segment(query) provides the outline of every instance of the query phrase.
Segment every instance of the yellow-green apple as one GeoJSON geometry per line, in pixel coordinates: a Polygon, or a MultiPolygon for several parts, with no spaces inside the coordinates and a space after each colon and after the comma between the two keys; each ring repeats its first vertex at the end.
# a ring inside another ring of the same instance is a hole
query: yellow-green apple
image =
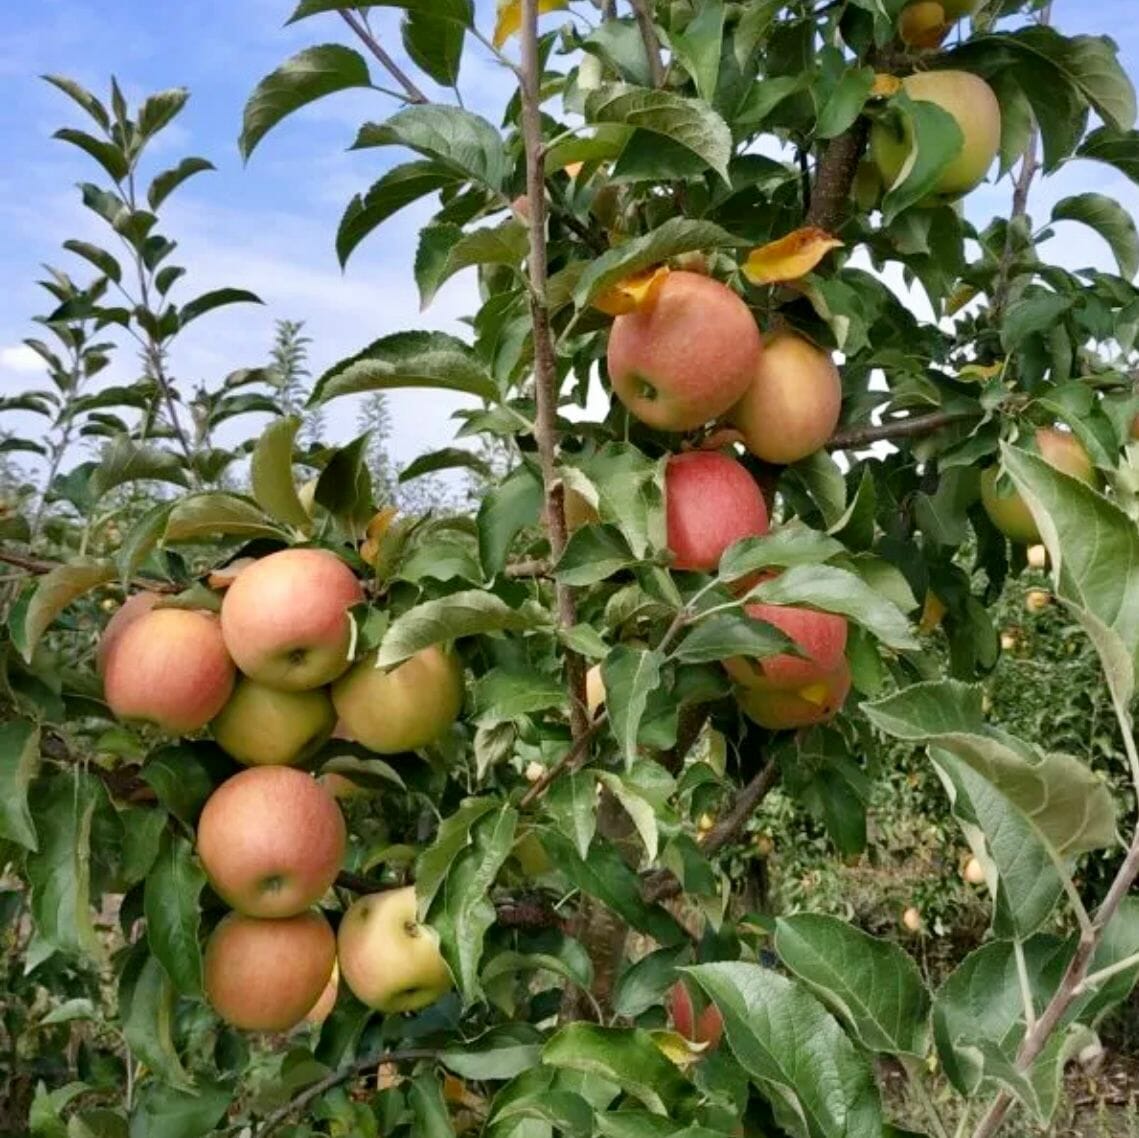
{"type": "Polygon", "coordinates": [[[705,275],[680,270],[668,273],[649,309],[622,314],[614,320],[608,343],[608,373],[614,393],[635,417],[656,430],[688,431],[724,414],[744,393],[756,371],[762,351],[761,337],[750,309],[729,287],[705,275]]]}
{"type": "Polygon", "coordinates": [[[339,985],[339,967],[334,959],[332,970],[325,987],[316,1002],[304,1017],[304,1021],[309,1024],[318,1025],[324,1022],[334,1009],[338,995],[339,985]]]}
{"type": "Polygon", "coordinates": [[[793,688],[777,688],[765,686],[740,687],[736,689],[737,700],[745,714],[755,722],[771,731],[810,726],[830,720],[840,711],[851,687],[851,675],[848,663],[843,658],[835,669],[808,684],[793,688]]]}
{"type": "Polygon", "coordinates": [[[201,863],[215,892],[233,908],[249,916],[268,918],[290,917],[306,910],[324,895],[341,867],[346,843],[345,823],[335,800],[312,776],[289,766],[250,767],[227,780],[208,798],[198,823],[197,848],[201,863]]]}
{"type": "Polygon", "coordinates": [[[100,676],[104,675],[107,657],[113,652],[114,646],[127,628],[156,605],[160,598],[159,594],[151,592],[139,592],[128,597],[109,620],[100,637],[96,657],[97,671],[100,676]]]}
{"type": "Polygon", "coordinates": [[[908,931],[912,933],[917,933],[921,931],[923,926],[923,922],[921,912],[915,906],[910,906],[904,910],[901,920],[903,927],[908,931]]]}
{"type": "Polygon", "coordinates": [[[1047,561],[1047,553],[1044,546],[1038,544],[1029,547],[1026,554],[1027,563],[1030,568],[1041,570],[1045,568],[1047,561]]]}
{"type": "Polygon", "coordinates": [[[115,632],[103,658],[104,697],[112,712],[121,719],[148,722],[173,735],[190,734],[202,728],[221,710],[231,694],[235,678],[234,665],[225,647],[218,620],[213,613],[178,608],[155,608],[136,614],[115,632]]]}
{"type": "Polygon", "coordinates": [[[309,911],[285,919],[267,920],[231,913],[221,920],[209,939],[204,956],[204,983],[207,999],[219,1016],[235,1027],[251,1031],[284,1032],[301,1022],[312,1009],[327,985],[335,964],[336,938],[327,920],[319,912],[309,911]]]}
{"type": "Polygon", "coordinates": [[[688,452],[672,456],[665,467],[665,495],[668,548],[672,555],[674,569],[715,572],[724,551],[732,544],[745,537],[764,535],[768,530],[768,514],[761,489],[741,463],[717,450],[688,452]]]}
{"type": "MultiPolygon", "coordinates": [[[[1040,533],[1028,505],[1007,479],[1000,479],[997,466],[991,466],[981,473],[981,493],[983,506],[993,524],[1013,542],[1031,546],[1040,542],[1040,533]]],[[[1041,458],[1055,469],[1090,485],[1096,485],[1097,475],[1089,454],[1073,433],[1053,428],[1042,428],[1035,431],[1034,442],[1041,458]]]]}
{"type": "Polygon", "coordinates": [[[844,659],[847,637],[847,620],[839,615],[796,606],[765,604],[750,604],[744,608],[748,616],[772,625],[786,634],[796,645],[802,654],[781,653],[762,659],[735,657],[724,661],[725,668],[736,683],[747,688],[761,687],[770,689],[801,690],[833,674],[844,659]]]}
{"type": "Polygon", "coordinates": [[[1052,598],[1051,593],[1046,590],[1040,589],[1031,589],[1026,593],[1025,600],[1025,607],[1028,612],[1032,614],[1037,614],[1043,611],[1051,604],[1052,598]]]}
{"type": "MultiPolygon", "coordinates": [[[[953,117],[963,136],[962,148],[943,170],[930,192],[932,200],[954,199],[972,190],[984,179],[999,149],[1001,130],[1000,107],[992,88],[981,78],[969,72],[950,70],[920,72],[902,80],[903,89],[913,100],[933,103],[953,117]]],[[[912,121],[908,118],[888,116],[880,119],[873,125],[870,144],[871,154],[887,187],[893,186],[907,161],[914,144],[912,121]]]]}
{"type": "Polygon", "coordinates": [[[841,378],[830,354],[797,333],[782,330],[766,338],[762,355],[752,383],[731,413],[731,421],[742,433],[747,450],[768,463],[784,465],[798,461],[817,451],[832,436],[840,415],[842,398],[841,378]]]}
{"type": "Polygon", "coordinates": [[[439,949],[438,939],[433,930],[419,922],[414,885],[358,898],[343,916],[338,933],[338,957],[341,976],[355,996],[367,1006],[387,1014],[417,1011],[435,1002],[453,986],[452,977],[439,949]]]}
{"type": "Polygon", "coordinates": [[[605,687],[600,664],[595,664],[587,670],[585,680],[586,703],[590,718],[594,717],[601,706],[605,703],[606,695],[605,687]]]}
{"type": "Polygon", "coordinates": [[[980,862],[975,856],[970,856],[964,866],[962,873],[963,878],[968,884],[977,885],[982,885],[985,881],[985,874],[980,862]]]}
{"type": "Polygon", "coordinates": [[[951,30],[951,22],[947,16],[944,5],[936,0],[915,0],[902,10],[898,24],[899,37],[907,46],[923,49],[933,49],[939,46],[951,30]]]}
{"type": "Polygon", "coordinates": [[[267,686],[289,691],[306,690],[326,685],[343,673],[350,664],[351,619],[347,610],[365,597],[359,580],[339,557],[330,551],[298,547],[270,554],[243,570],[226,591],[221,613],[221,629],[231,655],[242,673],[267,686]]]}
{"type": "Polygon", "coordinates": [[[424,747],[441,736],[458,717],[463,701],[463,668],[458,655],[434,644],[387,672],[375,667],[376,654],[372,653],[360,661],[332,686],[332,699],[341,723],[351,738],[371,750],[381,754],[392,754],[424,747]]]}
{"type": "Polygon", "coordinates": [[[337,718],[327,690],[279,691],[243,676],[238,682],[229,700],[211,725],[213,737],[230,756],[247,766],[300,764],[313,755],[331,735],[337,718]]]}

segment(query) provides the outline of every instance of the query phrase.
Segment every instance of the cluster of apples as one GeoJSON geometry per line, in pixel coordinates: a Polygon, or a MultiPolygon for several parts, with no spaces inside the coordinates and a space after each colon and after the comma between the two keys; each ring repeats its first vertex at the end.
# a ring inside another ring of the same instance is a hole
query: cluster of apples
{"type": "Polygon", "coordinates": [[[232,909],[214,929],[205,951],[205,991],[212,1005],[225,1020],[247,1030],[280,1031],[327,1014],[335,1000],[339,975],[362,1002],[385,1013],[412,1010],[433,1002],[452,985],[434,934],[417,920],[414,887],[360,897],[345,913],[337,935],[317,905],[341,870],[347,831],[336,799],[311,773],[298,769],[335,733],[383,754],[409,751],[429,744],[458,717],[463,697],[463,668],[455,656],[433,646],[386,674],[375,667],[374,655],[352,663],[352,607],[365,599],[361,583],[344,561],[330,551],[296,547],[251,562],[227,578],[220,613],[160,605],[156,594],[133,595],[111,619],[100,642],[98,662],[108,706],[120,719],[148,722],[175,736],[209,727],[220,747],[246,768],[221,784],[205,802],[197,827],[197,854],[213,890],[232,909]]]}
{"type": "MultiPolygon", "coordinates": [[[[614,393],[635,417],[657,429],[676,432],[695,429],[720,418],[737,428],[748,451],[765,462],[783,464],[799,461],[820,448],[833,433],[841,410],[841,379],[830,355],[797,333],[782,329],[764,340],[747,305],[727,286],[710,277],[687,271],[669,271],[649,305],[615,318],[608,345],[608,371],[614,393]]],[[[740,707],[757,723],[771,729],[805,726],[827,720],[841,708],[851,685],[845,654],[848,624],[842,616],[799,607],[751,603],[746,613],[784,631],[804,656],[785,653],[761,660],[732,659],[725,666],[736,684],[740,707]]],[[[694,450],[670,456],[665,475],[667,542],[676,569],[715,573],[724,550],[740,539],[769,532],[769,517],[762,491],[746,468],[735,458],[718,450],[694,450]]],[[[587,521],[587,511],[577,508],[571,521],[587,521]]],[[[592,687],[598,694],[601,676],[594,674],[592,687]]]]}

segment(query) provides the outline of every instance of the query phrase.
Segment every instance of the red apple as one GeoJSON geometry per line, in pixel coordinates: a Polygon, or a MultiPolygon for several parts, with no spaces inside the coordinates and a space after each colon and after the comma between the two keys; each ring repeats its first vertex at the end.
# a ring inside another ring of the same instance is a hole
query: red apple
{"type": "Polygon", "coordinates": [[[784,632],[805,655],[800,657],[783,653],[761,660],[736,657],[725,661],[725,667],[736,683],[749,688],[756,687],[787,690],[804,688],[834,673],[843,660],[847,638],[847,620],[842,616],[801,607],[758,603],[746,606],[745,611],[749,616],[770,624],[784,632]]]}
{"type": "MultiPolygon", "coordinates": [[[[98,676],[103,676],[107,659],[126,629],[138,619],[153,608],[160,598],[159,594],[151,592],[139,592],[128,597],[110,619],[101,634],[97,650],[96,664],[98,676]]],[[[109,605],[113,608],[114,602],[110,600],[109,605]]]]}
{"type": "Polygon", "coordinates": [[[760,725],[770,730],[776,730],[805,727],[828,721],[841,710],[851,686],[851,675],[848,663],[843,658],[833,671],[799,688],[782,689],[764,686],[740,687],[736,693],[740,706],[747,716],[760,725]]]}

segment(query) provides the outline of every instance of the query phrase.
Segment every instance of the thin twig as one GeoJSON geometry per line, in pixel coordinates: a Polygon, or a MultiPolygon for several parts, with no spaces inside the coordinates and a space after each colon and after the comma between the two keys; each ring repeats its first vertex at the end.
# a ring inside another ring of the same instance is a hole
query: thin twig
{"type": "Polygon", "coordinates": [[[338,9],[339,14],[370,52],[404,90],[408,103],[425,104],[431,102],[428,98],[385,50],[368,28],[356,15],[345,9],[338,9]]]}
{"type": "Polygon", "coordinates": [[[650,71],[652,86],[658,88],[663,86],[666,74],[659,42],[650,12],[645,0],[631,0],[635,18],[645,49],[650,71]]]}
{"type": "Polygon", "coordinates": [[[891,420],[881,424],[862,427],[854,427],[836,432],[826,444],[828,450],[847,450],[863,448],[877,442],[928,435],[947,426],[979,417],[977,412],[936,412],[926,415],[891,420]]]}
{"type": "Polygon", "coordinates": [[[580,757],[586,752],[596,736],[608,721],[608,714],[603,710],[598,716],[573,743],[562,758],[545,772],[525,793],[519,803],[520,808],[528,808],[541,796],[550,785],[575,765],[580,757]]]}
{"type": "Polygon", "coordinates": [[[504,574],[507,578],[516,579],[541,578],[550,576],[552,566],[548,559],[524,559],[507,564],[504,569],[504,574]]]}
{"type": "MultiPolygon", "coordinates": [[[[15,551],[0,549],[0,562],[8,564],[34,575],[45,575],[62,566],[66,563],[26,555],[15,551]]],[[[182,586],[172,583],[144,577],[133,577],[129,582],[132,586],[145,591],[169,594],[182,592],[182,586]]]]}

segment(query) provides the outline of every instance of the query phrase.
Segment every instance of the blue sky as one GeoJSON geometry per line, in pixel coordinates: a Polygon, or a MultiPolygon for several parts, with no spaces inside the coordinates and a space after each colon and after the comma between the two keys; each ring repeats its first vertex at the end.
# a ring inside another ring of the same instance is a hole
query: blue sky
{"type": "MultiPolygon", "coordinates": [[[[158,88],[187,85],[193,98],[153,156],[156,170],[189,153],[208,157],[219,169],[188,182],[166,210],[165,231],[181,243],[175,259],[190,269],[182,299],[222,284],[251,288],[267,303],[205,318],[188,331],[174,354],[174,368],[189,391],[191,382],[263,361],[276,318],[304,319],[313,338],[312,363],[316,372],[385,333],[415,327],[459,328],[455,319],[476,306],[473,276],[468,272],[450,282],[422,317],[411,273],[417,229],[430,207],[410,207],[361,246],[342,274],[332,249],[336,224],[348,199],[401,157],[392,151],[346,152],[358,123],[390,114],[397,104],[373,92],[335,96],[293,117],[266,138],[246,167],[235,149],[243,104],[258,80],[290,54],[313,43],[351,40],[336,16],[321,16],[284,28],[292,0],[9,0],[0,48],[0,154],[0,296],[0,392],[8,394],[36,384],[35,363],[19,342],[35,330],[29,318],[45,307],[34,281],[42,261],[82,269],[59,245],[69,236],[103,239],[98,222],[83,209],[73,184],[99,174],[90,159],[50,136],[61,125],[81,126],[79,108],[36,77],[45,71],[70,75],[102,95],[113,72],[132,100],[158,88]]],[[[450,440],[457,401],[440,393],[398,392],[392,396],[395,456],[400,463],[450,440]]],[[[1052,18],[1061,31],[1112,34],[1132,78],[1139,77],[1139,28],[1135,0],[1055,0],[1052,18]]],[[[1091,189],[1114,196],[1139,216],[1139,190],[1107,167],[1079,162],[1037,186],[1031,212],[1042,221],[1054,200],[1091,189]]],[[[468,106],[497,120],[510,88],[507,77],[477,44],[469,48],[460,84],[468,106]]],[[[1066,223],[1059,228],[1052,255],[1072,267],[1113,264],[1102,241],[1088,230],[1066,223]]],[[[1012,186],[1008,181],[976,191],[967,202],[968,213],[979,224],[1006,208],[1012,186]]],[[[380,9],[373,21],[384,44],[399,57],[398,12],[380,9]]],[[[348,404],[331,413],[332,432],[343,442],[352,435],[353,409],[348,404]]],[[[481,28],[490,32],[494,0],[478,0],[481,28]]],[[[123,353],[109,378],[131,378],[132,361],[123,353]]]]}

